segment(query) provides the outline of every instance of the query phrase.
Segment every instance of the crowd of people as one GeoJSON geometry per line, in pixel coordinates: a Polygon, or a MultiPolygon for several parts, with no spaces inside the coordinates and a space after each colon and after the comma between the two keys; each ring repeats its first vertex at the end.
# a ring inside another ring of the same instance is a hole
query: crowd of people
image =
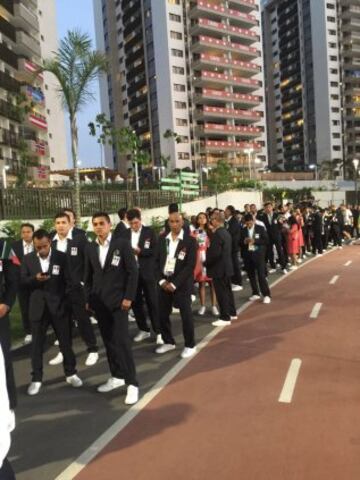
{"type": "MultiPolygon", "coordinates": [[[[86,232],[76,227],[75,212],[69,208],[54,215],[54,231],[36,230],[31,223],[21,225],[21,238],[9,248],[2,239],[0,267],[1,296],[0,307],[0,383],[6,381],[8,400],[6,427],[0,422],[0,437],[4,439],[1,427],[8,435],[14,424],[13,411],[16,404],[16,390],[10,354],[10,327],[9,312],[18,297],[25,334],[24,343],[31,344],[31,379],[26,393],[33,396],[41,392],[43,377],[43,353],[49,325],[53,328],[59,350],[56,356],[49,361],[50,365],[63,365],[65,380],[71,387],[80,388],[83,383],[77,372],[72,338],[75,322],[87,352],[85,366],[92,367],[99,359],[97,336],[94,329],[97,323],[107,356],[109,375],[108,380],[97,388],[98,392],[105,393],[126,386],[125,404],[132,405],[138,401],[139,389],[131,342],[154,341],[154,354],[163,355],[176,348],[171,319],[173,313],[180,313],[184,344],[180,357],[189,358],[196,353],[193,304],[197,295],[200,302],[196,315],[205,316],[209,304],[213,326],[227,326],[238,317],[234,292],[243,290],[243,282],[246,277],[251,287],[250,301],[272,302],[268,276],[278,271],[285,274],[294,269],[309,255],[322,255],[327,248],[341,248],[359,236],[359,208],[344,206],[323,209],[311,204],[276,206],[268,201],[259,212],[256,205],[245,205],[241,212],[231,205],[222,210],[210,207],[189,219],[179,212],[178,204],[169,204],[169,214],[160,233],[143,223],[140,208],[119,209],[119,222],[114,230],[107,212],[96,212],[91,219],[95,240],[89,241],[86,232]],[[131,339],[128,320],[137,322],[138,333],[131,339]]],[[[0,448],[5,451],[7,443],[0,440],[0,448]]],[[[2,468],[10,471],[10,465],[6,461],[2,468]]],[[[1,406],[7,402],[0,396],[1,406]]]]}

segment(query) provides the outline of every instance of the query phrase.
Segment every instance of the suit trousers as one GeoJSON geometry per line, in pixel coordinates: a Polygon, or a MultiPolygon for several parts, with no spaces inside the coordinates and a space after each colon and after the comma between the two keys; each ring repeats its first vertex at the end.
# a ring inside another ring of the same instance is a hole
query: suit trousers
{"type": "Polygon", "coordinates": [[[281,240],[276,240],[270,239],[269,243],[268,243],[266,255],[266,259],[270,264],[271,268],[275,270],[276,266],[274,258],[274,245],[278,256],[278,260],[282,269],[286,269],[286,262],[287,264],[286,258],[281,240]]]}
{"type": "Polygon", "coordinates": [[[191,292],[182,295],[180,292],[172,293],[165,292],[163,289],[159,288],[159,313],[161,333],[164,343],[169,344],[175,344],[175,340],[172,334],[172,331],[170,317],[176,294],[176,300],[175,305],[180,311],[184,341],[185,347],[193,348],[195,345],[194,323],[191,305],[191,292]]]}
{"type": "Polygon", "coordinates": [[[240,263],[240,259],[239,252],[235,251],[231,254],[234,273],[231,280],[234,285],[237,285],[242,286],[242,277],[240,263]]]}
{"type": "MultiPolygon", "coordinates": [[[[86,308],[86,303],[84,291],[82,287],[69,292],[68,298],[70,313],[77,322],[80,335],[87,347],[87,352],[98,352],[97,342],[93,327],[91,323],[90,316],[86,308]]],[[[70,322],[72,326],[72,317],[70,322]]]]}
{"type": "Polygon", "coordinates": [[[219,309],[219,319],[223,320],[230,321],[232,316],[236,316],[236,312],[233,292],[232,291],[231,281],[229,277],[224,277],[220,278],[213,278],[212,282],[214,287],[218,303],[219,309]]]}
{"type": "Polygon", "coordinates": [[[59,343],[59,347],[64,359],[63,364],[64,372],[66,377],[76,374],[76,362],[74,353],[71,346],[71,337],[70,326],[66,314],[60,314],[52,315],[47,306],[45,306],[44,312],[40,320],[32,320],[32,349],[31,353],[32,373],[32,381],[41,383],[43,375],[43,352],[46,339],[46,335],[49,325],[51,324],[54,330],[59,343]]]}
{"type": "Polygon", "coordinates": [[[270,291],[268,283],[266,276],[266,271],[265,260],[264,255],[257,253],[248,253],[244,259],[245,267],[248,275],[252,290],[252,295],[260,295],[260,291],[263,296],[270,296],[270,291]]]}
{"type": "Polygon", "coordinates": [[[5,458],[2,465],[0,469],[0,480],[15,480],[15,475],[11,466],[7,458],[5,458]]]}
{"type": "Polygon", "coordinates": [[[123,379],[127,385],[132,385],[137,386],[136,370],[132,350],[132,343],[129,335],[128,320],[128,312],[120,309],[112,311],[99,301],[93,306],[97,318],[100,331],[106,351],[110,371],[112,376],[116,378],[123,379]]]}
{"type": "Polygon", "coordinates": [[[6,316],[0,319],[0,344],[3,352],[5,367],[6,379],[8,395],[9,397],[10,409],[15,409],[17,402],[17,397],[15,381],[13,367],[12,363],[11,342],[10,324],[10,320],[8,314],[6,316]]]}
{"type": "Polygon", "coordinates": [[[314,232],[312,239],[312,251],[314,254],[317,253],[323,253],[323,249],[322,236],[320,232],[314,232]]]}
{"type": "Polygon", "coordinates": [[[145,280],[140,273],[138,283],[136,297],[132,307],[138,327],[141,331],[150,332],[150,329],[147,324],[144,308],[144,298],[146,303],[147,309],[151,322],[152,328],[155,334],[160,334],[159,312],[158,301],[158,286],[156,280],[151,278],[145,280]]]}
{"type": "Polygon", "coordinates": [[[331,228],[331,236],[335,246],[342,246],[342,238],[341,234],[340,227],[336,225],[331,228]]]}
{"type": "Polygon", "coordinates": [[[31,327],[29,315],[29,307],[30,293],[28,289],[23,286],[19,289],[18,294],[18,299],[21,315],[23,327],[25,334],[31,334],[31,327]]]}

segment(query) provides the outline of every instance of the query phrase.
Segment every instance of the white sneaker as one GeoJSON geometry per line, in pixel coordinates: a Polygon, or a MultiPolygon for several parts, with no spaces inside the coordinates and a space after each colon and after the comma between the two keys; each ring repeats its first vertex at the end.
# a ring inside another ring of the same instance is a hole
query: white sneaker
{"type": "Polygon", "coordinates": [[[150,338],[151,335],[150,332],[142,331],[140,330],[138,334],[135,336],[133,340],[137,343],[142,341],[148,338],[150,338]]]}
{"type": "Polygon", "coordinates": [[[92,366],[96,364],[99,358],[99,354],[96,352],[90,352],[87,357],[85,363],[86,366],[92,366]]]}
{"type": "Polygon", "coordinates": [[[42,382],[31,382],[29,386],[28,387],[27,391],[28,395],[33,396],[38,394],[41,388],[42,384],[42,382]]]}
{"type": "Polygon", "coordinates": [[[282,272],[285,276],[288,272],[288,271],[285,267],[285,269],[282,269],[282,272]]]}
{"type": "Polygon", "coordinates": [[[206,312],[206,308],[205,306],[201,306],[199,310],[198,311],[198,315],[203,316],[206,312]]]}
{"type": "Polygon", "coordinates": [[[298,269],[298,267],[294,265],[293,265],[290,267],[289,268],[290,271],[294,271],[294,270],[298,269]]]}
{"type": "Polygon", "coordinates": [[[128,314],[128,321],[131,322],[136,322],[136,320],[134,316],[130,314],[128,314]]]}
{"type": "Polygon", "coordinates": [[[251,301],[255,301],[260,299],[261,298],[260,295],[255,294],[249,297],[250,302],[251,301]]]}
{"type": "Polygon", "coordinates": [[[67,377],[66,378],[66,382],[72,386],[72,387],[77,388],[81,387],[83,384],[82,380],[75,374],[74,375],[67,377]]]}
{"type": "Polygon", "coordinates": [[[266,304],[270,304],[271,302],[271,297],[267,296],[265,296],[263,300],[263,303],[266,304]]]}
{"type": "Polygon", "coordinates": [[[232,321],[236,321],[238,318],[237,314],[236,316],[234,315],[235,316],[231,316],[230,319],[232,321]]]}
{"type": "Polygon", "coordinates": [[[98,323],[97,319],[95,317],[91,316],[90,319],[91,325],[97,325],[98,323]]]}
{"type": "Polygon", "coordinates": [[[54,341],[54,346],[59,346],[59,341],[57,340],[54,341]]]}
{"type": "Polygon", "coordinates": [[[191,295],[191,300],[193,304],[196,300],[196,296],[195,295],[191,295]]]}
{"type": "Polygon", "coordinates": [[[297,262],[298,264],[302,264],[303,262],[303,260],[302,259],[298,259],[297,262]]]}
{"type": "Polygon", "coordinates": [[[49,365],[53,366],[58,365],[63,363],[63,355],[60,351],[55,357],[48,362],[49,364],[49,365]]]}
{"type": "Polygon", "coordinates": [[[228,321],[219,319],[217,320],[213,322],[212,321],[212,325],[217,327],[220,326],[224,326],[231,325],[231,321],[230,320],[228,321]]]}
{"type": "Polygon", "coordinates": [[[218,306],[213,305],[215,306],[212,306],[212,315],[217,316],[219,316],[219,311],[217,307],[218,306]]]}
{"type": "Polygon", "coordinates": [[[238,291],[242,291],[243,289],[243,287],[239,285],[236,285],[232,284],[232,291],[234,292],[238,291]]]}
{"type": "Polygon", "coordinates": [[[130,405],[132,405],[138,402],[139,396],[139,389],[138,387],[133,385],[129,385],[127,388],[127,394],[125,400],[125,404],[130,405]]]}
{"type": "Polygon", "coordinates": [[[102,393],[106,393],[123,386],[125,385],[125,381],[122,379],[117,378],[113,377],[110,377],[104,384],[100,385],[97,389],[98,392],[102,393]]]}
{"type": "Polygon", "coordinates": [[[173,350],[175,350],[176,346],[173,344],[168,344],[164,343],[164,344],[158,347],[155,351],[158,354],[163,354],[173,350]]]}
{"type": "Polygon", "coordinates": [[[276,268],[272,268],[267,272],[270,274],[276,273],[277,269],[276,271],[276,268]]]}
{"type": "Polygon", "coordinates": [[[164,345],[164,340],[163,342],[162,336],[161,334],[157,334],[156,337],[156,345],[160,346],[163,345],[164,345]]]}
{"type": "Polygon", "coordinates": [[[172,314],[179,314],[180,313],[180,309],[173,307],[172,310],[172,314]]]}
{"type": "Polygon", "coordinates": [[[32,336],[31,334],[27,334],[24,338],[23,344],[26,345],[31,343],[32,341],[32,336]]]}
{"type": "Polygon", "coordinates": [[[189,347],[185,347],[182,352],[181,355],[182,358],[189,358],[196,354],[196,347],[191,348],[189,347]]]}

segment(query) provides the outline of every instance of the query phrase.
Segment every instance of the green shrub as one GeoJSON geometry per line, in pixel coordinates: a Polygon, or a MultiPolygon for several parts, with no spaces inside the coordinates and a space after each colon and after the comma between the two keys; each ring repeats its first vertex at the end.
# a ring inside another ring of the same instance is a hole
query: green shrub
{"type": "Polygon", "coordinates": [[[2,236],[10,239],[14,241],[20,239],[20,234],[21,226],[23,222],[20,220],[13,220],[7,222],[2,226],[0,227],[0,231],[2,234],[2,236]]]}

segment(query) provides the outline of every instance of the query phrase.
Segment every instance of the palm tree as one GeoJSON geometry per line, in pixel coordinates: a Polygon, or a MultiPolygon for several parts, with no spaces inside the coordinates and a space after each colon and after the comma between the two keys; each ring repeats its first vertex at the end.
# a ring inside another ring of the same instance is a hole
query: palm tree
{"type": "Polygon", "coordinates": [[[63,100],[63,104],[69,115],[71,138],[71,148],[74,173],[74,186],[75,190],[74,207],[78,221],[81,219],[80,196],[80,179],[78,161],[78,138],[77,115],[81,109],[90,101],[94,99],[91,87],[94,80],[102,73],[107,72],[107,61],[106,57],[103,53],[92,50],[92,42],[89,36],[77,30],[68,31],[66,38],[61,40],[58,51],[54,53],[54,57],[49,59],[44,60],[43,65],[36,73],[36,75],[42,72],[49,72],[56,78],[59,84],[58,90],[63,100]]]}

